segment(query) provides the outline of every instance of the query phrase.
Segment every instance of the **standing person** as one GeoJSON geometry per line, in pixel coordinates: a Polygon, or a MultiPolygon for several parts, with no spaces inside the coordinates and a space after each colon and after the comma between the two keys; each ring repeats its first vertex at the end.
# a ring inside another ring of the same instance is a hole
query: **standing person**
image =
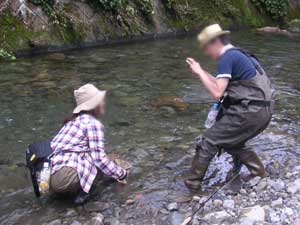
{"type": "Polygon", "coordinates": [[[192,162],[192,175],[186,179],[185,184],[192,189],[200,189],[202,181],[204,177],[210,162],[215,155],[223,150],[232,155],[234,160],[234,169],[237,173],[243,163],[249,170],[251,175],[246,178],[250,179],[256,176],[265,177],[267,174],[261,161],[251,147],[246,144],[246,142],[262,132],[268,125],[271,119],[273,104],[273,90],[269,79],[259,62],[255,57],[240,49],[235,47],[231,44],[228,36],[230,32],[222,30],[218,24],[207,26],[198,36],[198,41],[203,52],[211,58],[218,61],[217,75],[215,77],[202,68],[200,64],[192,58],[187,58],[186,61],[192,71],[202,82],[205,87],[209,92],[220,103],[220,110],[215,123],[212,127],[206,130],[197,144],[196,153],[192,162]]]}
{"type": "Polygon", "coordinates": [[[101,91],[91,84],[87,84],[74,91],[74,95],[76,100],[77,106],[74,110],[72,116],[64,121],[64,125],[51,142],[51,147],[55,153],[51,156],[52,172],[50,180],[50,188],[52,192],[60,194],[66,194],[77,195],[74,202],[77,204],[82,204],[88,199],[90,190],[96,177],[98,170],[100,170],[105,174],[119,180],[120,182],[125,181],[127,174],[126,170],[117,165],[106,156],[104,145],[104,135],[103,126],[97,117],[105,114],[105,99],[106,91],[101,91]]]}

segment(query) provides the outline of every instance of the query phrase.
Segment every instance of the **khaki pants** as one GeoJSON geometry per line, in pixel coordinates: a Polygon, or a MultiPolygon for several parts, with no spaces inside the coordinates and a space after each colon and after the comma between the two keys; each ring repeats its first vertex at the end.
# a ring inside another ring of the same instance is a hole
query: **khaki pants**
{"type": "Polygon", "coordinates": [[[79,178],[77,172],[74,168],[68,167],[62,167],[62,168],[55,173],[56,174],[51,175],[50,182],[50,186],[51,192],[53,192],[57,194],[68,194],[72,195],[77,194],[80,190],[81,188],[79,178]]]}

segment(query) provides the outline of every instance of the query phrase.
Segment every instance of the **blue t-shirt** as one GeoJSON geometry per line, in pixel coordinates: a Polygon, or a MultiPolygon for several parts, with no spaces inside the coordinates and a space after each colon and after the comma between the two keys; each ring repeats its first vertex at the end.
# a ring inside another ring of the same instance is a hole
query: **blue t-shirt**
{"type": "Polygon", "coordinates": [[[239,50],[237,49],[229,49],[222,55],[219,61],[216,78],[228,78],[231,80],[247,80],[253,78],[256,74],[256,69],[255,65],[259,65],[259,63],[255,58],[247,56],[239,50]]]}

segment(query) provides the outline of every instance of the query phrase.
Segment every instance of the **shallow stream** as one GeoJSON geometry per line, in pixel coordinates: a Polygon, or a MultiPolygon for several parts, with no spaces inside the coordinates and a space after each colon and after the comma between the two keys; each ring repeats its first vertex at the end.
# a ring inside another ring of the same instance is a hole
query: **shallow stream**
{"type": "MultiPolygon", "coordinates": [[[[173,202],[181,203],[193,196],[184,186],[181,177],[188,169],[193,152],[195,138],[201,134],[208,109],[211,104],[199,104],[194,101],[209,99],[209,95],[188,70],[184,60],[188,56],[198,59],[203,67],[214,73],[216,64],[200,54],[193,37],[182,38],[140,43],[68,52],[64,54],[39,56],[17,60],[16,62],[0,64],[0,150],[0,224],[43,224],[58,218],[65,219],[65,225],[75,219],[83,223],[89,218],[90,213],[81,207],[75,208],[70,202],[50,199],[36,200],[26,176],[26,171],[23,166],[25,149],[33,141],[52,137],[58,131],[64,118],[74,107],[72,91],[81,85],[90,82],[103,89],[109,90],[107,116],[101,120],[106,125],[107,151],[120,154],[134,165],[128,185],[124,186],[107,180],[98,183],[91,202],[101,202],[104,208],[102,212],[108,223],[115,224],[119,221],[128,224],[176,224],[189,209],[187,205],[181,213],[169,215],[165,210],[167,204],[173,202]],[[135,199],[135,204],[128,206],[123,206],[127,199],[135,199]],[[174,97],[184,98],[187,103],[178,103],[174,97]],[[75,214],[67,216],[71,209],[75,209],[75,214]]],[[[263,36],[247,32],[240,32],[233,35],[233,42],[257,55],[274,81],[278,92],[276,111],[270,126],[264,133],[253,141],[266,165],[271,165],[275,159],[284,166],[287,161],[293,160],[297,162],[300,156],[300,40],[285,37],[263,36]]],[[[207,186],[224,181],[226,173],[230,167],[230,157],[224,155],[215,161],[210,170],[211,173],[217,172],[207,186]]]]}

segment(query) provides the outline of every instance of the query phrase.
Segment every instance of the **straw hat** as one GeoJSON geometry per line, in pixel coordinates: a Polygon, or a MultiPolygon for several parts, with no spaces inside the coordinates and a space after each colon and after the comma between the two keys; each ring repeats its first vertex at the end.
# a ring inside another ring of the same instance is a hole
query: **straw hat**
{"type": "Polygon", "coordinates": [[[106,95],[106,91],[102,91],[95,87],[94,85],[90,84],[85,84],[78,89],[74,91],[74,94],[77,106],[76,107],[73,111],[74,114],[76,114],[82,111],[88,111],[96,108],[99,104],[103,103],[106,95]]]}
{"type": "Polygon", "coordinates": [[[200,34],[198,36],[198,42],[200,43],[200,47],[202,48],[211,41],[215,38],[225,34],[229,34],[230,32],[231,31],[222,30],[222,29],[219,24],[215,24],[208,26],[202,30],[200,34]]]}

